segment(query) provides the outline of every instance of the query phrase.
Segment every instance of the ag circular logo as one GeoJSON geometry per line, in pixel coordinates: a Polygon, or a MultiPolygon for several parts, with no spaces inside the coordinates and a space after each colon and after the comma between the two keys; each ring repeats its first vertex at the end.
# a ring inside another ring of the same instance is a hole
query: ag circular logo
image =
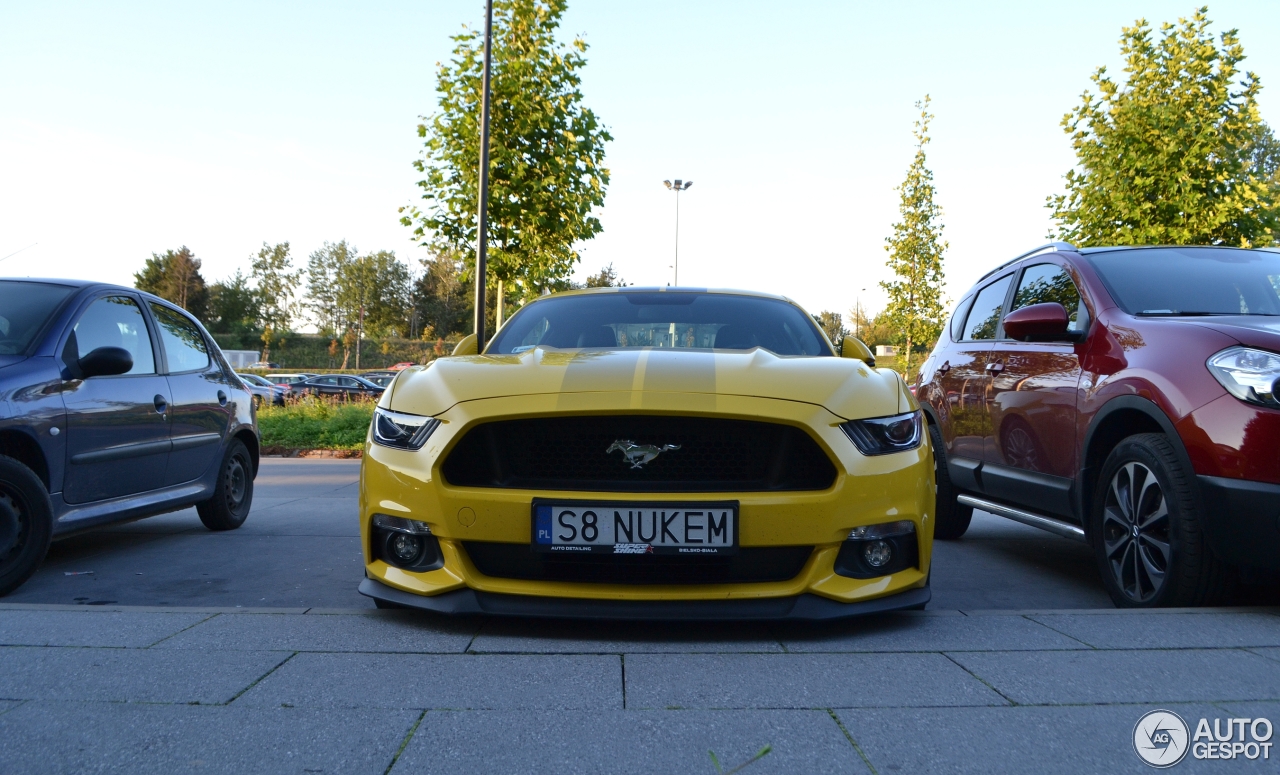
{"type": "Polygon", "coordinates": [[[1133,744],[1135,752],[1142,761],[1155,768],[1166,768],[1178,764],[1185,756],[1188,750],[1189,728],[1183,719],[1175,713],[1165,710],[1156,710],[1143,715],[1136,724],[1133,733],[1133,744]]]}

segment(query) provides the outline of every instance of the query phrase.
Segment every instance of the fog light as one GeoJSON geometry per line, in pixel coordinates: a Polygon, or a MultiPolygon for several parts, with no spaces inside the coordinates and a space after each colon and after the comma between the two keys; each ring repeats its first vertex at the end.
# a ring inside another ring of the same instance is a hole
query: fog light
{"type": "Polygon", "coordinates": [[[423,547],[422,541],[418,536],[405,533],[397,532],[391,539],[389,543],[392,554],[396,560],[405,565],[412,564],[419,556],[423,547]]]}
{"type": "Polygon", "coordinates": [[[864,558],[869,565],[874,568],[881,568],[887,565],[892,559],[892,549],[889,543],[883,540],[875,540],[867,543],[863,550],[864,558]]]}

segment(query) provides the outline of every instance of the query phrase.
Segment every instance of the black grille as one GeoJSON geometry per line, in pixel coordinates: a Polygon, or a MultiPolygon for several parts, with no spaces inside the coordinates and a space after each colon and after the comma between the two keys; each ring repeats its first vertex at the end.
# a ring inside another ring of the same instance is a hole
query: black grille
{"type": "Polygon", "coordinates": [[[493,422],[475,427],[455,446],[441,468],[448,483],[458,486],[572,490],[668,492],[763,491],[823,490],[832,485],[837,472],[826,454],[807,433],[789,425],[739,420],[689,417],[627,415],[542,418],[493,422]],[[632,468],[620,451],[606,452],[617,440],[644,445],[680,447],[663,452],[642,467],[632,468]]]}
{"type": "Polygon", "coordinates": [[[479,571],[486,576],[522,580],[614,584],[674,584],[679,585],[787,581],[800,573],[812,552],[812,546],[772,547],[741,547],[736,554],[722,557],[696,557],[663,555],[551,554],[533,551],[528,544],[518,544],[465,541],[463,547],[479,571]]]}

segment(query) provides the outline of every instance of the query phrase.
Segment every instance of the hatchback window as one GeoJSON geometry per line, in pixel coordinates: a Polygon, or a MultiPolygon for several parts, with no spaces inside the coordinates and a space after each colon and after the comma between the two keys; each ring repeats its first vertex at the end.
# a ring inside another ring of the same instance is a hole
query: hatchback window
{"type": "Polygon", "coordinates": [[[965,340],[994,340],[1002,315],[1004,303],[1011,278],[1009,274],[983,289],[977,294],[967,318],[964,337],[965,340]]]}
{"type": "Polygon", "coordinates": [[[340,386],[344,387],[353,388],[360,387],[360,384],[354,379],[349,377],[345,377],[338,380],[340,386]]]}
{"type": "Polygon", "coordinates": [[[75,289],[67,286],[43,283],[0,281],[0,355],[13,355],[24,353],[52,316],[75,289]]]}
{"type": "Polygon", "coordinates": [[[90,304],[74,327],[78,356],[82,358],[99,347],[119,347],[128,351],[133,359],[133,367],[126,374],[155,374],[155,365],[151,342],[140,308],[132,299],[120,296],[109,296],[95,300],[90,304]]]}
{"type": "Polygon", "coordinates": [[[179,313],[167,307],[152,302],[151,308],[160,326],[161,339],[165,352],[170,373],[180,373],[206,368],[210,362],[208,351],[203,337],[194,323],[179,313]]]}
{"type": "Polygon", "coordinates": [[[1012,310],[1041,303],[1059,303],[1067,310],[1069,321],[1068,331],[1075,333],[1083,331],[1088,322],[1088,313],[1075,284],[1064,268],[1058,265],[1045,263],[1034,265],[1026,268],[1023,273],[1012,306],[1012,310]]]}
{"type": "Polygon", "coordinates": [[[565,295],[532,302],[515,314],[486,350],[493,353],[519,353],[536,347],[628,349],[649,348],[747,350],[758,347],[780,355],[832,355],[815,323],[797,307],[782,300],[723,293],[629,291],[621,292],[565,295]]]}
{"type": "Polygon", "coordinates": [[[1157,316],[1198,315],[1280,315],[1280,254],[1268,251],[1202,247],[1163,247],[1102,251],[1085,256],[1098,271],[1117,303],[1129,314],[1157,316]]]}

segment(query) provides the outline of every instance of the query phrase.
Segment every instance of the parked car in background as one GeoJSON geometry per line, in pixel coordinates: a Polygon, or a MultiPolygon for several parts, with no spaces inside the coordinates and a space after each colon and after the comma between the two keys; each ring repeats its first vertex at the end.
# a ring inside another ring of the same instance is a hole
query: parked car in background
{"type": "Polygon", "coordinates": [[[399,373],[399,371],[384,370],[366,372],[358,375],[363,379],[384,388],[388,387],[399,373]]]}
{"type": "Polygon", "coordinates": [[[255,405],[260,406],[264,403],[272,405],[284,405],[285,397],[288,392],[288,388],[277,385],[258,375],[237,373],[237,377],[243,382],[253,396],[255,405]]]}
{"type": "Polygon", "coordinates": [[[274,384],[286,390],[286,397],[295,397],[301,394],[296,389],[297,385],[312,377],[319,376],[314,373],[284,373],[280,374],[271,374],[264,377],[274,384]]]}
{"type": "Polygon", "coordinates": [[[258,361],[243,368],[260,369],[266,370],[271,369],[276,369],[281,368],[279,364],[273,362],[263,361],[258,361]]]}
{"type": "Polygon", "coordinates": [[[131,288],[66,280],[0,279],[0,595],[14,590],[38,568],[52,540],[101,526],[196,505],[201,521],[212,531],[239,528],[250,511],[260,445],[250,394],[223,359],[215,342],[195,319],[167,301],[131,288]]]}
{"type": "Polygon", "coordinates": [[[958,304],[935,349],[922,367],[917,387],[937,453],[937,538],[959,538],[977,508],[1091,543],[1106,588],[1118,607],[1207,605],[1222,599],[1235,568],[1280,568],[1280,253],[1217,247],[1078,248],[1056,242],[1008,262],[984,276],[958,304]]]}
{"type": "Polygon", "coordinates": [[[365,398],[376,398],[382,395],[384,388],[360,377],[348,375],[319,375],[292,385],[292,389],[298,393],[307,395],[337,397],[346,400],[365,398]]]}

